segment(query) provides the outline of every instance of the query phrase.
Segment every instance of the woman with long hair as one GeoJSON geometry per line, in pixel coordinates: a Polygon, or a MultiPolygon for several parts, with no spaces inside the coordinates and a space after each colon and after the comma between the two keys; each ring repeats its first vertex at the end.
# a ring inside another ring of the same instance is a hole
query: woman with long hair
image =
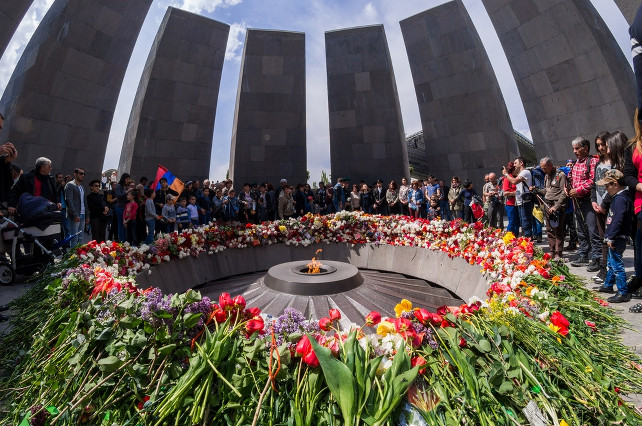
{"type": "Polygon", "coordinates": [[[395,180],[391,180],[389,183],[388,188],[386,192],[386,201],[388,205],[389,209],[389,215],[396,214],[401,214],[401,204],[399,200],[399,195],[398,188],[397,184],[395,180]]]}

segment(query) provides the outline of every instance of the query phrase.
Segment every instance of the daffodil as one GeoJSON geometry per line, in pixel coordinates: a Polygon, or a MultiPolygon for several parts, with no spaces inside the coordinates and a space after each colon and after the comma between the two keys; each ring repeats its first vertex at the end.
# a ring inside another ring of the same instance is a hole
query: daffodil
{"type": "Polygon", "coordinates": [[[400,303],[396,305],[394,309],[396,314],[397,319],[398,318],[405,312],[413,311],[412,310],[412,303],[406,299],[403,299],[400,303]]]}
{"type": "Polygon", "coordinates": [[[559,425],[562,426],[569,426],[567,422],[564,421],[566,420],[561,419],[559,425]]]}

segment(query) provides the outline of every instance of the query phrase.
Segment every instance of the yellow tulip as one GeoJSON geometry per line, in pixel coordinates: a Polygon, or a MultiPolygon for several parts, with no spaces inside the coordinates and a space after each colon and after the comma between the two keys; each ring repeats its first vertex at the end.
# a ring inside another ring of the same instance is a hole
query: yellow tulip
{"type": "Polygon", "coordinates": [[[394,309],[396,314],[396,317],[398,318],[403,314],[401,313],[407,312],[412,310],[412,303],[406,299],[403,299],[400,303],[396,305],[394,309]]]}

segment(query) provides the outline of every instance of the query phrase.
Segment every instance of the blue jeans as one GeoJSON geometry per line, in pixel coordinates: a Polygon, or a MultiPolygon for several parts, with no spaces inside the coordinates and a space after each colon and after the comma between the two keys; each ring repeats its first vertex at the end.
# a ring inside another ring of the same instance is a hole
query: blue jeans
{"type": "Polygon", "coordinates": [[[611,287],[615,284],[619,293],[624,294],[628,293],[627,281],[625,269],[623,262],[623,256],[626,246],[626,239],[617,239],[613,244],[615,248],[609,248],[607,258],[607,272],[604,284],[605,287],[611,287]]]}
{"type": "Polygon", "coordinates": [[[118,241],[122,243],[124,243],[127,239],[127,232],[125,228],[123,223],[124,207],[115,206],[115,210],[118,227],[118,241]]]}
{"type": "Polygon", "coordinates": [[[636,277],[642,277],[642,211],[637,214],[637,228],[634,241],[634,273],[636,277]]]}
{"type": "Polygon", "coordinates": [[[148,245],[152,243],[154,240],[155,229],[156,221],[155,219],[147,219],[145,220],[147,227],[147,235],[145,240],[144,243],[148,245]]]}
{"type": "Polygon", "coordinates": [[[518,208],[522,231],[523,231],[523,236],[528,238],[532,237],[532,223],[534,219],[532,213],[534,205],[533,201],[525,202],[520,206],[518,208]]]}
{"type": "Polygon", "coordinates": [[[532,231],[533,235],[537,236],[538,237],[542,237],[542,233],[543,231],[542,227],[542,223],[534,217],[532,217],[532,224],[533,222],[532,231]]]}
{"type": "Polygon", "coordinates": [[[85,221],[85,214],[79,216],[79,223],[67,217],[67,219],[70,235],[75,235],[70,241],[70,247],[74,247],[82,242],[82,233],[84,229],[85,221]]]}
{"type": "Polygon", "coordinates": [[[519,214],[517,206],[506,205],[505,208],[506,215],[508,219],[508,224],[505,231],[512,233],[518,237],[520,220],[519,219],[519,214]]]}

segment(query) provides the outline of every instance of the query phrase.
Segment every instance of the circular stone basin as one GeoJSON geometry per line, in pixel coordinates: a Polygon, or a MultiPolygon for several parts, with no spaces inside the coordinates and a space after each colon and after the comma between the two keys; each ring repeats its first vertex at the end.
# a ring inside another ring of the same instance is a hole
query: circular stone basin
{"type": "Polygon", "coordinates": [[[334,294],[351,290],[358,287],[363,283],[363,279],[357,267],[347,263],[335,261],[322,261],[321,273],[315,274],[307,273],[309,261],[297,261],[284,263],[271,267],[264,278],[264,284],[270,289],[288,294],[308,296],[334,294]]]}

